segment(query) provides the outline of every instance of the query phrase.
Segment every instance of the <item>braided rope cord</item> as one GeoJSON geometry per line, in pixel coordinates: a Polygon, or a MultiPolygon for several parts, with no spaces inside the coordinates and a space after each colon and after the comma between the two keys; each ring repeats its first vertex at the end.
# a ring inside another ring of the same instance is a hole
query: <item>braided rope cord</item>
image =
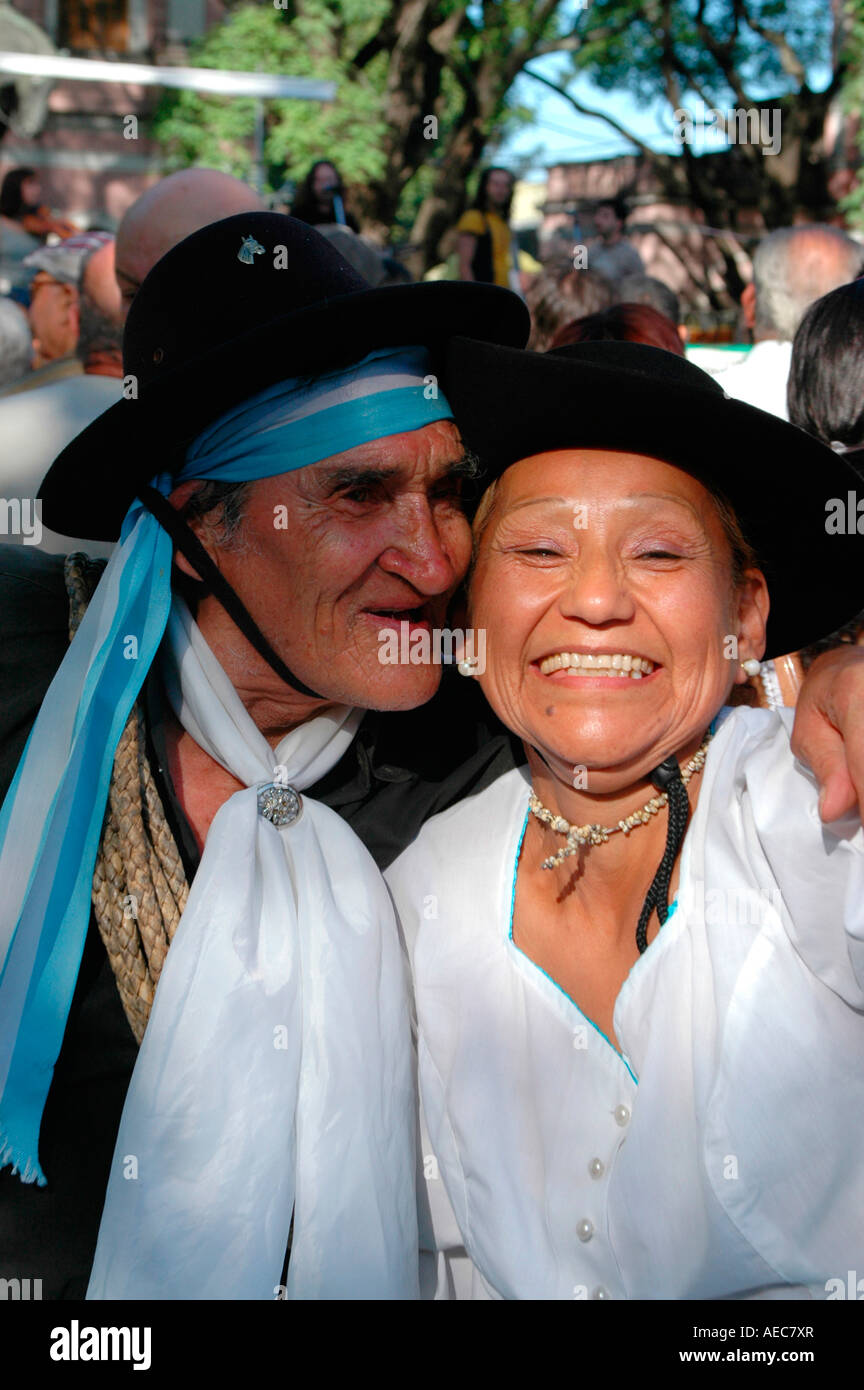
{"type": "MultiPolygon", "coordinates": [[[[92,901],[97,924],[110,960],[127,1019],[139,1044],[143,1038],[162,966],[189,894],[184,868],[148,763],[142,705],[139,698],[130,714],[116,750],[103,830],[93,875],[92,901]]],[[[64,572],[70,603],[69,633],[72,640],[105,566],[78,552],[66,558],[64,572]]]]}
{"type": "Polygon", "coordinates": [[[689,800],[677,761],[673,757],[661,764],[652,780],[667,793],[668,816],[666,844],[663,856],[644,900],[636,931],[636,944],[641,955],[647,948],[647,928],[652,913],[656,907],[660,925],[665,924],[669,910],[668,895],[671,876],[685,833],[690,810],[689,800]]]}

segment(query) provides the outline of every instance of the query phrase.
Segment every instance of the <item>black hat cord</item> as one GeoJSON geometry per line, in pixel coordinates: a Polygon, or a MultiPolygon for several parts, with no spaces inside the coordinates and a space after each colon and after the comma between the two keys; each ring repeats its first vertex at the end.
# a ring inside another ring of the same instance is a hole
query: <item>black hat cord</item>
{"type": "Polygon", "coordinates": [[[194,568],[206,586],[250,643],[280,679],[305,696],[315,699],[324,698],[295,676],[272,648],[235,592],[227,582],[201,543],[168,500],[151,486],[142,486],[138,491],[139,498],[169,534],[177,547],[194,568]]]}
{"type": "Polygon", "coordinates": [[[665,850],[643,903],[636,930],[636,944],[641,955],[647,948],[647,927],[655,907],[662,927],[669,914],[668,894],[671,876],[686,830],[690,809],[686,786],[692,776],[702,769],[711,735],[709,731],[695,754],[682,770],[675,756],[671,754],[650,773],[650,780],[662,795],[650,799],[646,805],[614,826],[591,824],[576,826],[545,808],[532,791],[529,797],[529,809],[542,823],[567,836],[567,844],[561,851],[545,860],[541,867],[552,869],[585,846],[605,843],[611,834],[621,831],[627,835],[639,825],[647,823],[666,804],[669,809],[665,850]]]}
{"type": "Polygon", "coordinates": [[[685,834],[690,808],[687,792],[681,778],[681,768],[673,754],[663,761],[650,775],[651,784],[667,794],[668,814],[666,845],[663,856],[644,900],[636,930],[636,944],[641,955],[647,948],[647,928],[652,912],[656,908],[660,925],[665,924],[669,910],[668,896],[671,874],[685,834]]]}

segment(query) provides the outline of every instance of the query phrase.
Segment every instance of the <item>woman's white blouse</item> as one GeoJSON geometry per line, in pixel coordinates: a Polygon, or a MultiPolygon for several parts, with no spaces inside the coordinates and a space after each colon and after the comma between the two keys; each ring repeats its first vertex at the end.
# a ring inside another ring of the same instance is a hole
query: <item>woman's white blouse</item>
{"type": "Polygon", "coordinates": [[[790,712],[742,709],[725,713],[708,753],[699,799],[683,847],[677,908],[624,981],[613,1012],[620,1054],[562,990],[512,943],[511,920],[516,865],[528,811],[528,768],[512,771],[481,793],[432,819],[386,874],[413,959],[417,1002],[419,1073],[424,1114],[423,1165],[437,1255],[437,1296],[525,1298],[825,1298],[852,1271],[864,1278],[864,839],[857,816],[824,828],[818,817],[816,783],[789,751],[790,712]]]}

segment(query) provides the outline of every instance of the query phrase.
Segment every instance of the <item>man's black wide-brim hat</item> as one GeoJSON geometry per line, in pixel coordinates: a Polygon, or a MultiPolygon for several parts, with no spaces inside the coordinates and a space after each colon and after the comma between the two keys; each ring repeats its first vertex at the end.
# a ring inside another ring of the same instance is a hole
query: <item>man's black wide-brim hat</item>
{"type": "Polygon", "coordinates": [[[591,449],[648,455],[680,467],[729,501],[766,577],[771,601],[766,657],[796,651],[844,625],[864,609],[864,535],[828,531],[829,502],[840,498],[845,511],[848,493],[864,496],[861,478],[849,464],[821,442],[779,418],[728,397],[717,382],[684,358],[647,345],[611,342],[583,343],[541,354],[454,338],[448,349],[444,375],[447,395],[466,446],[478,454],[487,484],[519,459],[555,450],[591,449]]]}
{"type": "Polygon", "coordinates": [[[287,377],[311,375],[356,361],[380,347],[417,344],[428,347],[437,373],[444,344],[454,334],[520,347],[527,341],[530,320],[523,302],[511,292],[491,285],[436,282],[373,289],[327,241],[309,225],[280,214],[249,212],[208,225],[173,247],[149,272],[130,309],[123,344],[125,397],[96,419],[63,450],[46,475],[40,491],[43,523],[60,533],[89,539],[114,540],[139,486],[161,471],[178,471],[188,446],[206,425],[244,399],[287,377]]]}

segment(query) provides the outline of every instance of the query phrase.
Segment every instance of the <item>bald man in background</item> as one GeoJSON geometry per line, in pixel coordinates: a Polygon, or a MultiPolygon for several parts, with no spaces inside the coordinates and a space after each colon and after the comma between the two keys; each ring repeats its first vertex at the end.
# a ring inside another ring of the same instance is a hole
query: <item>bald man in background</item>
{"type": "Polygon", "coordinates": [[[787,386],[794,334],[809,306],[827,293],[857,278],[864,268],[864,247],[833,226],[815,224],[777,229],[761,239],[753,258],[753,281],[742,292],[741,304],[748,328],[753,332],[754,345],[743,361],[713,375],[729,396],[787,419],[787,386]]]}
{"type": "Polygon", "coordinates": [[[245,183],[227,174],[212,169],[190,168],[170,175],[146,191],[127,211],[118,227],[116,253],[116,276],[122,299],[122,310],[124,318],[141,284],[151,269],[169,249],[200,228],[238,213],[267,210],[265,202],[245,183]]]}

